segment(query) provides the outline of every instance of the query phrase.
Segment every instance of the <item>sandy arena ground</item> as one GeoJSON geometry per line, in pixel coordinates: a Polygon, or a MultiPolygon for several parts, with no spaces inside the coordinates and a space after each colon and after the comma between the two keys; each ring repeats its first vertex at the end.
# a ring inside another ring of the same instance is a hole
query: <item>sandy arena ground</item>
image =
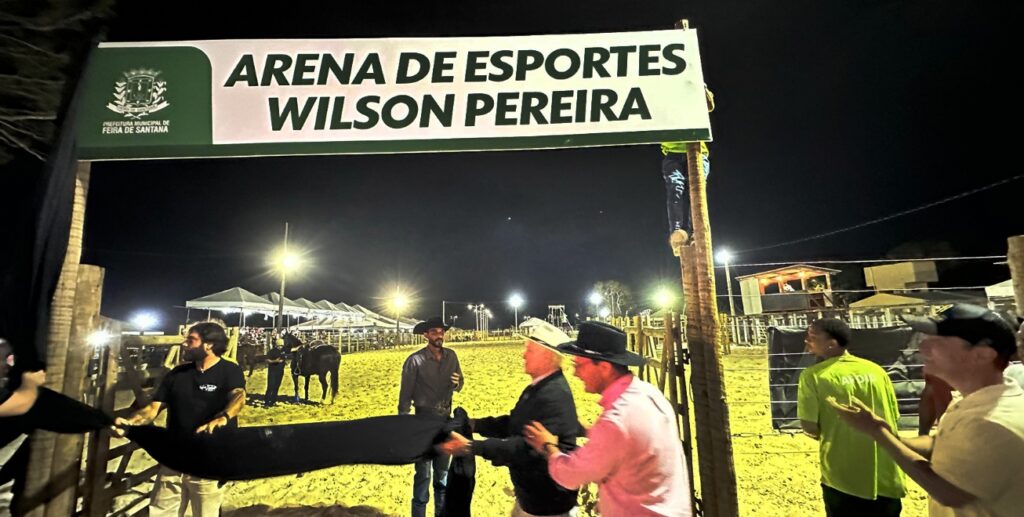
{"type": "MultiPolygon", "coordinates": [[[[741,514],[745,516],[822,516],[816,443],[805,436],[775,433],[770,427],[766,351],[762,348],[740,350],[724,358],[741,514]]],[[[267,515],[288,516],[310,515],[351,516],[408,515],[413,473],[411,466],[344,466],[293,476],[232,484],[225,500],[225,514],[235,516],[267,515]]],[[[257,370],[247,382],[251,400],[239,418],[244,426],[354,419],[395,413],[401,364],[414,348],[343,355],[339,399],[332,405],[287,403],[294,389],[287,373],[281,389],[281,402],[274,408],[264,409],[262,397],[266,381],[265,370],[257,370]]],[[[521,343],[499,344],[455,344],[450,347],[458,352],[466,380],[465,390],[455,395],[454,405],[465,407],[472,417],[508,413],[528,379],[522,372],[521,343]]],[[[511,486],[506,470],[479,459],[472,513],[484,517],[508,515],[512,503],[511,486]]],[[[576,398],[581,422],[590,425],[600,413],[596,396],[585,393],[568,365],[566,372],[576,398]]],[[[923,491],[911,482],[911,493],[904,500],[904,515],[910,517],[925,515],[927,505],[923,491]]],[[[129,471],[139,471],[150,460],[138,452],[129,471]]],[[[310,400],[319,400],[321,388],[314,378],[310,392],[310,400]]],[[[134,488],[136,497],[148,492],[147,483],[134,488]]]]}

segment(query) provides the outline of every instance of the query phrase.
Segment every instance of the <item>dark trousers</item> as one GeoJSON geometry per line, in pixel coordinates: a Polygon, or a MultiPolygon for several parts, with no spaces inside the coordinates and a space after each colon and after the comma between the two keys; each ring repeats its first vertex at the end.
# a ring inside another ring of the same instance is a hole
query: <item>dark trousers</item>
{"type": "MultiPolygon", "coordinates": [[[[685,154],[668,153],[662,159],[662,173],[666,191],[667,214],[669,225],[669,233],[678,230],[685,230],[688,234],[693,235],[691,219],[690,200],[687,188],[687,159],[685,154]]],[[[708,155],[702,155],[705,168],[705,178],[709,174],[710,170],[708,155]]]]}
{"type": "Polygon", "coordinates": [[[863,516],[882,517],[899,517],[902,509],[902,504],[900,499],[884,497],[880,496],[874,500],[860,498],[837,490],[822,484],[824,503],[827,517],[859,517],[863,516]]]}
{"type": "Polygon", "coordinates": [[[269,365],[267,372],[267,390],[265,396],[265,406],[273,406],[276,402],[278,393],[281,383],[283,377],[284,367],[283,363],[278,365],[269,365]]]}

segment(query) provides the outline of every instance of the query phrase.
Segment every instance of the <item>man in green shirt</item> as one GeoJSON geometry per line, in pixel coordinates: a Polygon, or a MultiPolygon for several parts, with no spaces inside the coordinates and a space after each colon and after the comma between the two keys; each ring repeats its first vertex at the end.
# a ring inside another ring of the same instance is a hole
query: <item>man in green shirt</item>
{"type": "Polygon", "coordinates": [[[798,415],[804,432],[820,442],[819,453],[822,485],[826,515],[833,517],[871,515],[876,516],[898,516],[902,508],[900,499],[906,494],[903,474],[894,461],[870,438],[843,424],[836,409],[826,402],[830,397],[845,403],[855,398],[863,401],[895,430],[899,414],[893,386],[886,372],[875,363],[852,355],[846,350],[851,334],[848,325],[840,319],[821,319],[810,324],[805,343],[809,352],[821,360],[800,373],[798,389],[798,415]]]}

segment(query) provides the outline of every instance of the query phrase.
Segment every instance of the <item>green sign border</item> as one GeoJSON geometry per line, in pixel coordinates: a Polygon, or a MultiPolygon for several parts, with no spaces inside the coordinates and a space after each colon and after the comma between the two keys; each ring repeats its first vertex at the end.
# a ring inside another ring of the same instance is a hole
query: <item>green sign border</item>
{"type": "Polygon", "coordinates": [[[367,141],[331,142],[305,142],[207,145],[168,145],[79,148],[79,158],[88,161],[100,161],[148,159],[284,156],[293,155],[368,154],[479,151],[531,150],[582,147],[648,144],[660,142],[697,141],[710,141],[710,132],[703,129],[677,130],[525,137],[367,141]]]}

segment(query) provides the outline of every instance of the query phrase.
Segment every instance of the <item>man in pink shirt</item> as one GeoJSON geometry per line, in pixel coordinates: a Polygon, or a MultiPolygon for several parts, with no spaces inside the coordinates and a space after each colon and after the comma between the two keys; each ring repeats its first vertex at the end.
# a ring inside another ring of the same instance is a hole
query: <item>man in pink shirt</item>
{"type": "Polygon", "coordinates": [[[604,517],[633,516],[658,516],[689,517],[692,511],[690,486],[674,412],[670,404],[657,388],[634,377],[627,367],[643,365],[645,358],[626,350],[626,336],[620,329],[600,322],[586,322],[580,325],[577,340],[557,346],[559,351],[574,356],[575,375],[582,380],[587,392],[601,394],[600,404],[604,410],[598,420],[587,433],[588,443],[567,454],[558,449],[558,438],[536,421],[524,427],[524,436],[531,446],[548,460],[548,471],[554,481],[563,487],[575,489],[593,481],[599,484],[599,510],[604,517]]]}

